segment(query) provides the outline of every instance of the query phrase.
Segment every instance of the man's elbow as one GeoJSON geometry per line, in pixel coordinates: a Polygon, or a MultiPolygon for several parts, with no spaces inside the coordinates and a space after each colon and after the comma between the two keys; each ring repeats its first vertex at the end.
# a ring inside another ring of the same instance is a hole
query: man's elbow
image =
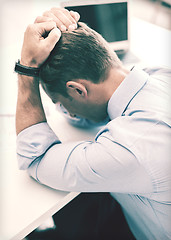
{"type": "Polygon", "coordinates": [[[18,166],[19,170],[27,170],[31,164],[34,160],[34,159],[30,157],[30,158],[23,156],[17,153],[18,166]]]}

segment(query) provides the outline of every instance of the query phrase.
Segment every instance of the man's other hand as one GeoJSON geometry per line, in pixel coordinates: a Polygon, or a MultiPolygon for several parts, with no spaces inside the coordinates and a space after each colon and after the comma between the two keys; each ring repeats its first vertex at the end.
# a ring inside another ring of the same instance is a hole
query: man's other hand
{"type": "Polygon", "coordinates": [[[67,30],[71,31],[77,28],[77,22],[79,21],[80,17],[79,13],[72,11],[68,11],[67,9],[61,8],[55,8],[55,7],[48,11],[44,12],[42,16],[38,16],[35,21],[35,23],[39,23],[53,21],[55,22],[57,27],[62,31],[66,31],[67,30]]]}
{"type": "Polygon", "coordinates": [[[53,20],[49,22],[35,23],[28,26],[24,35],[24,40],[21,55],[21,59],[20,63],[26,66],[33,67],[40,67],[40,66],[48,57],[55,45],[59,40],[61,35],[61,31],[56,27],[56,24],[53,20]]]}

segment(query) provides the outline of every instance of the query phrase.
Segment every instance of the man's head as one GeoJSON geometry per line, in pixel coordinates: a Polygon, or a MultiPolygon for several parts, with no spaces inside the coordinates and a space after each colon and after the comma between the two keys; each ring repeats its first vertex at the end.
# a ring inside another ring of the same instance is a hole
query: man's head
{"type": "MultiPolygon", "coordinates": [[[[40,75],[42,85],[45,91],[50,97],[54,103],[59,101],[67,108],[71,108],[72,110],[67,109],[72,113],[93,119],[93,116],[87,116],[93,107],[99,108],[97,106],[103,103],[95,97],[95,96],[98,91],[98,86],[103,86],[103,84],[108,77],[111,69],[119,69],[122,65],[115,53],[109,48],[109,44],[103,39],[101,35],[96,32],[83,23],[78,23],[78,27],[75,31],[69,32],[63,32],[61,38],[42,67],[40,75]],[[94,90],[94,98],[90,95],[92,86],[96,92],[94,90]],[[85,114],[79,112],[83,107],[85,111],[85,114]],[[78,108],[75,110],[72,108],[78,108]],[[80,105],[81,109],[79,110],[80,105]]],[[[106,112],[97,119],[94,119],[95,121],[106,116],[106,112]]]]}

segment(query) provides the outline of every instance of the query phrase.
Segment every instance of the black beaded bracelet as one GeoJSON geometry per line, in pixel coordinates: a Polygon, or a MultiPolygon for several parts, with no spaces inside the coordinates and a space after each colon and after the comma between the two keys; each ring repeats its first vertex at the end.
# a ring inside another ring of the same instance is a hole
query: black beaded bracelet
{"type": "Polygon", "coordinates": [[[40,68],[35,68],[22,65],[21,66],[19,59],[18,62],[15,63],[15,66],[14,71],[22,75],[25,75],[35,77],[39,77],[40,68]]]}

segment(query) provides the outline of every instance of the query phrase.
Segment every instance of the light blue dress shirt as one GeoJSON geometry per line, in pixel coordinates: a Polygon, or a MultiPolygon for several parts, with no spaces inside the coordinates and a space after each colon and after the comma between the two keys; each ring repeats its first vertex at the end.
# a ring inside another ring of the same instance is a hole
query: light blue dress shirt
{"type": "Polygon", "coordinates": [[[101,129],[94,141],[73,142],[62,144],[46,122],[34,125],[24,130],[18,135],[17,142],[17,152],[20,169],[27,169],[30,175],[39,182],[59,190],[85,192],[110,192],[113,197],[120,203],[131,230],[137,239],[143,240],[157,239],[162,240],[171,239],[171,160],[170,156],[171,150],[171,113],[170,109],[171,71],[159,69],[148,70],[151,76],[144,71],[140,70],[135,67],[124,80],[112,96],[108,104],[108,114],[111,121],[101,129]]]}

